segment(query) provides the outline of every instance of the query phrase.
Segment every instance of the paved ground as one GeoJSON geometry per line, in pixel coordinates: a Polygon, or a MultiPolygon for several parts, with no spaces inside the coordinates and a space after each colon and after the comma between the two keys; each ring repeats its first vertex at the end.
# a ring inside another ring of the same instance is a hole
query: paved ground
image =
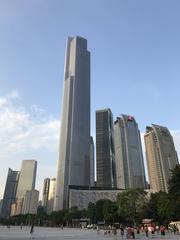
{"type": "MultiPolygon", "coordinates": [[[[115,236],[105,236],[101,230],[99,235],[96,230],[79,229],[65,228],[63,230],[59,228],[53,228],[35,227],[34,235],[34,239],[39,240],[43,239],[46,240],[113,240],[115,239],[120,240],[122,239],[118,231],[117,239],[113,237],[115,236]]],[[[0,226],[0,240],[21,240],[30,239],[30,233],[29,235],[30,227],[23,227],[22,231],[19,227],[12,227],[9,229],[6,227],[0,226]]],[[[146,238],[144,233],[139,234],[141,235],[136,235],[136,239],[147,240],[155,239],[156,240],[162,240],[160,239],[168,240],[180,240],[180,235],[168,234],[168,232],[165,236],[155,235],[154,234],[153,239],[151,233],[150,235],[149,233],[149,238],[146,238]]],[[[124,236],[124,240],[126,239],[124,236]]]]}

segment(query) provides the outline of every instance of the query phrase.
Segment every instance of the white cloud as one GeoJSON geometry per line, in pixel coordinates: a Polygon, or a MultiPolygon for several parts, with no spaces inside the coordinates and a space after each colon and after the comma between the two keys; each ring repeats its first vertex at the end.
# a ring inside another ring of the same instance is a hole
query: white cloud
{"type": "Polygon", "coordinates": [[[13,90],[5,96],[7,97],[5,98],[11,99],[15,99],[19,97],[19,94],[17,90],[15,89],[13,90]]]}
{"type": "Polygon", "coordinates": [[[44,110],[37,106],[33,104],[28,110],[17,101],[16,101],[19,96],[18,91],[16,90],[8,94],[4,97],[0,97],[0,160],[1,166],[0,183],[1,181],[0,190],[0,198],[2,197],[3,191],[5,185],[7,174],[8,166],[14,170],[20,170],[21,162],[24,159],[37,159],[38,163],[38,172],[39,176],[37,178],[39,182],[37,180],[37,188],[41,188],[43,181],[42,177],[52,177],[49,174],[55,173],[56,164],[58,148],[59,126],[59,120],[53,118],[47,115],[44,110]],[[43,169],[43,172],[40,170],[43,169]]]}

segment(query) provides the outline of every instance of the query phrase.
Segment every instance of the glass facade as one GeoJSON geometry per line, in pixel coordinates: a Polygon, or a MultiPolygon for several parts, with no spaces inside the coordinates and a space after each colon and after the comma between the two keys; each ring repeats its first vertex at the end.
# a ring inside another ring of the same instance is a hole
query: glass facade
{"type": "Polygon", "coordinates": [[[9,168],[8,171],[7,179],[4,193],[2,205],[1,212],[1,217],[6,218],[10,216],[11,210],[11,206],[16,200],[16,194],[17,186],[19,178],[19,172],[17,171],[13,171],[13,170],[9,168]]]}
{"type": "Polygon", "coordinates": [[[105,188],[115,188],[116,186],[115,169],[114,148],[114,140],[113,121],[113,117],[110,109],[103,109],[105,110],[100,110],[96,111],[96,155],[97,177],[97,186],[105,188]]]}
{"type": "Polygon", "coordinates": [[[64,79],[63,99],[62,104],[60,136],[59,157],[57,172],[56,194],[54,206],[54,212],[68,207],[68,185],[90,186],[90,54],[87,48],[87,40],[78,36],[74,38],[70,37],[67,42],[64,79]]]}
{"type": "Polygon", "coordinates": [[[126,115],[121,115],[121,117],[118,117],[114,124],[115,140],[115,151],[116,167],[117,187],[122,189],[133,188],[145,188],[146,186],[145,174],[144,165],[141,142],[139,129],[134,117],[126,115]]]}

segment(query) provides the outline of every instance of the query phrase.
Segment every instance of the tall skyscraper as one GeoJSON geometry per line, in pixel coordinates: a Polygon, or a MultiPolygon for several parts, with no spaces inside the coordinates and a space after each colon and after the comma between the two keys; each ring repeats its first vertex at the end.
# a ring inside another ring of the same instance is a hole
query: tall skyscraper
{"type": "Polygon", "coordinates": [[[24,198],[26,194],[26,191],[34,190],[35,186],[36,175],[37,167],[37,161],[33,160],[23,160],[22,163],[21,168],[18,185],[17,188],[16,196],[17,200],[17,204],[16,215],[21,214],[22,212],[24,198]]]}
{"type": "Polygon", "coordinates": [[[68,186],[70,185],[89,186],[90,182],[90,106],[90,54],[87,48],[87,40],[80,37],[69,37],[67,43],[65,66],[63,96],[61,118],[60,138],[59,157],[57,172],[56,197],[55,196],[54,211],[69,207],[68,206],[68,186]]]}
{"type": "Polygon", "coordinates": [[[11,206],[16,200],[16,194],[17,186],[19,178],[19,172],[17,171],[13,171],[13,170],[9,168],[8,171],[7,179],[4,193],[3,200],[2,204],[1,217],[6,218],[10,216],[11,210],[11,206]]]}
{"type": "Polygon", "coordinates": [[[104,110],[100,110],[96,111],[96,154],[97,176],[97,186],[105,188],[115,188],[116,186],[115,166],[114,149],[114,139],[113,122],[113,118],[112,113],[110,109],[102,109],[104,110]]]}
{"type": "Polygon", "coordinates": [[[170,178],[170,170],[175,168],[176,164],[178,164],[178,159],[174,144],[173,139],[168,129],[168,128],[162,126],[154,125],[150,126],[146,126],[146,133],[144,137],[145,140],[146,154],[148,170],[150,184],[150,188],[154,190],[155,191],[163,191],[167,192],[168,190],[168,182],[170,178]]]}
{"type": "Polygon", "coordinates": [[[135,120],[134,117],[122,114],[114,123],[115,149],[116,168],[117,186],[119,188],[125,189],[130,188],[145,188],[146,184],[145,175],[144,164],[143,159],[142,148],[139,129],[138,130],[138,125],[135,120]]]}

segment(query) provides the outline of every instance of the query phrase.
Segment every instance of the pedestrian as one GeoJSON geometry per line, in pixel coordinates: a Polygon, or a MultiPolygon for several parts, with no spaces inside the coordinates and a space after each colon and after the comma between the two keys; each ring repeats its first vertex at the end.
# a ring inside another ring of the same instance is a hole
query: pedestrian
{"type": "Polygon", "coordinates": [[[160,229],[161,235],[165,235],[165,226],[161,226],[160,229]]]}
{"type": "Polygon", "coordinates": [[[159,227],[160,226],[156,225],[156,231],[158,235],[159,233],[159,227]]]}
{"type": "Polygon", "coordinates": [[[146,225],[145,229],[146,237],[148,237],[148,227],[146,225]]]}
{"type": "Polygon", "coordinates": [[[100,232],[100,228],[98,224],[97,226],[97,233],[99,236],[100,232]]]}
{"type": "Polygon", "coordinates": [[[122,225],[120,228],[121,237],[123,240],[124,233],[124,229],[122,225]]]}
{"type": "Polygon", "coordinates": [[[23,224],[22,222],[20,225],[20,229],[22,230],[23,224]]]}
{"type": "Polygon", "coordinates": [[[30,239],[33,239],[34,228],[34,224],[31,225],[30,234],[30,239]]]}
{"type": "Polygon", "coordinates": [[[131,235],[134,240],[135,238],[135,236],[134,227],[131,227],[131,235]]]}
{"type": "Polygon", "coordinates": [[[113,234],[114,238],[114,240],[117,240],[117,231],[116,227],[113,226],[112,229],[113,234]]]}

